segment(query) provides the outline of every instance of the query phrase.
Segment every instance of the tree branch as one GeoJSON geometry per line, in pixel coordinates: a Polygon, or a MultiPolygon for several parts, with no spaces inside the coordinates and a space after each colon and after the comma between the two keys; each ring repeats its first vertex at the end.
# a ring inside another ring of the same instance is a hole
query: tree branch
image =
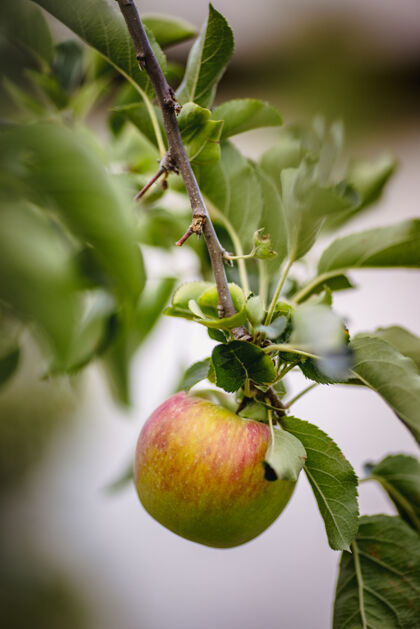
{"type": "MultiPolygon", "coordinates": [[[[176,99],[174,91],[167,82],[150,44],[136,7],[134,0],[117,0],[135,47],[136,53],[140,68],[146,71],[154,88],[162,113],[164,125],[169,147],[168,154],[183,178],[190,201],[192,212],[192,220],[191,231],[198,234],[203,233],[208,250],[216,283],[219,302],[219,313],[221,317],[232,317],[236,311],[229,290],[223,260],[224,251],[219,241],[210,218],[194,174],[183,145],[176,117],[181,108],[176,99]]],[[[249,334],[245,328],[238,328],[237,338],[245,338],[249,334]]]]}

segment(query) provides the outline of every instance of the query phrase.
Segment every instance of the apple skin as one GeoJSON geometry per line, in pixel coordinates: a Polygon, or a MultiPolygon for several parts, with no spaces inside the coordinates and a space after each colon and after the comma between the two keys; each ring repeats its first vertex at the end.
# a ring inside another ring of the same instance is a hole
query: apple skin
{"type": "Polygon", "coordinates": [[[141,502],[150,515],[173,532],[189,540],[209,546],[221,548],[233,547],[247,542],[261,533],[281,514],[293,492],[296,482],[279,480],[271,481],[265,480],[263,462],[270,438],[270,427],[260,422],[241,418],[232,412],[203,399],[181,392],[171,397],[155,410],[141,430],[136,449],[134,475],[137,492],[141,502]]]}

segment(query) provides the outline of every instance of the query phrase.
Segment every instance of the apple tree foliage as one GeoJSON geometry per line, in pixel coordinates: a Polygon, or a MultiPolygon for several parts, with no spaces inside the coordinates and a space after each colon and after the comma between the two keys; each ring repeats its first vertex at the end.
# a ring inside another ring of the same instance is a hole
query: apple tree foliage
{"type": "Polygon", "coordinates": [[[216,88],[234,51],[233,33],[223,16],[212,5],[201,31],[176,17],[144,15],[144,23],[154,52],[182,107],[178,120],[183,142],[227,256],[229,286],[236,314],[222,319],[218,315],[218,297],[204,243],[192,238],[186,242],[200,261],[201,279],[186,284],[170,274],[147,279],[143,256],[152,248],[168,251],[189,226],[190,212],[183,182],[172,173],[161,187],[155,184],[136,206],[132,195],[152,177],[167,148],[162,119],[147,73],[139,69],[131,39],[115,2],[100,0],[17,0],[2,9],[2,36],[15,66],[5,72],[2,93],[8,105],[0,123],[1,192],[0,197],[0,387],[6,383],[19,367],[21,330],[27,327],[42,346],[49,375],[77,372],[94,361],[101,364],[117,401],[129,405],[131,359],[163,313],[200,324],[215,344],[211,356],[187,368],[179,387],[188,390],[206,379],[213,385],[206,393],[246,417],[275,425],[266,461],[272,479],[298,476],[303,452],[307,451],[304,469],[323,519],[330,547],[342,552],[334,611],[333,628],[395,627],[412,629],[419,619],[420,505],[420,464],[415,458],[397,454],[367,466],[367,478],[379,483],[397,509],[398,516],[359,516],[356,474],[340,449],[318,426],[289,415],[284,375],[295,368],[313,385],[360,385],[379,394],[418,442],[420,438],[420,339],[401,327],[381,328],[352,336],[333,307],[334,292],[352,289],[351,269],[420,268],[420,219],[412,219],[334,239],[331,233],[377,202],[396,164],[387,154],[374,161],[354,161],[342,169],[343,130],[340,123],[327,124],[321,117],[308,127],[290,126],[273,134],[273,145],[255,162],[243,155],[231,139],[239,133],[263,127],[280,127],[283,119],[276,108],[260,100],[241,98],[214,105],[216,88]],[[300,281],[293,274],[293,265],[310,251],[320,234],[332,238],[308,281],[300,281]],[[72,30],[79,39],[55,43],[41,7],[72,30]],[[164,48],[196,37],[184,68],[166,58],[164,48]],[[88,116],[99,104],[107,106],[107,134],[96,135],[88,124],[88,116]],[[247,330],[247,340],[238,339],[234,331],[241,327],[247,330]]]}

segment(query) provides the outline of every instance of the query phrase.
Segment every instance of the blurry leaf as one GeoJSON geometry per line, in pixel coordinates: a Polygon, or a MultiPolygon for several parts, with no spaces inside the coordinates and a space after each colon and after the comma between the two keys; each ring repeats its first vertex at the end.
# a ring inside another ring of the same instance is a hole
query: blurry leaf
{"type": "Polygon", "coordinates": [[[265,337],[273,341],[277,339],[282,335],[286,328],[288,323],[287,317],[283,316],[278,316],[270,325],[264,325],[262,324],[255,327],[256,332],[264,334],[265,337]]]}
{"type": "Polygon", "coordinates": [[[305,468],[306,475],[314,493],[320,511],[324,521],[330,547],[336,550],[348,549],[358,530],[358,513],[357,490],[358,479],[352,467],[332,439],[317,427],[307,422],[293,417],[287,416],[282,418],[281,422],[285,429],[290,432],[301,441],[306,451],[307,457],[305,468]]]}
{"type": "Polygon", "coordinates": [[[279,134],[275,144],[262,155],[260,162],[261,168],[272,180],[279,192],[281,188],[280,181],[280,175],[281,171],[287,168],[297,168],[302,160],[304,154],[304,150],[301,141],[292,135],[289,130],[284,130],[279,134]]]}
{"type": "Polygon", "coordinates": [[[10,348],[7,352],[3,352],[0,356],[0,389],[14,374],[19,364],[21,352],[19,346],[15,346],[10,348]]]}
{"type": "Polygon", "coordinates": [[[262,228],[270,237],[273,249],[278,255],[274,258],[269,260],[265,265],[270,274],[277,272],[281,265],[287,253],[287,233],[282,204],[279,192],[273,181],[260,166],[255,166],[255,171],[260,185],[262,196],[262,214],[259,222],[262,228]]]}
{"type": "Polygon", "coordinates": [[[27,90],[22,89],[10,80],[3,76],[3,84],[7,93],[10,97],[12,101],[17,107],[18,109],[41,118],[46,112],[46,106],[27,92],[27,90]]]}
{"type": "Polygon", "coordinates": [[[350,268],[399,267],[420,268],[420,219],[411,219],[386,227],[371,229],[337,239],[323,252],[318,264],[318,272],[322,274],[336,270],[344,270],[350,268]]]}
{"type": "Polygon", "coordinates": [[[394,411],[412,433],[420,444],[420,375],[415,365],[411,359],[404,356],[396,349],[386,341],[373,335],[359,334],[352,339],[350,346],[354,352],[354,363],[351,371],[367,386],[377,392],[394,411]]]}
{"type": "Polygon", "coordinates": [[[290,433],[284,430],[274,428],[274,441],[270,441],[264,460],[265,476],[266,480],[273,481],[277,480],[292,481],[297,481],[298,477],[307,457],[305,449],[300,440],[290,433]]]}
{"type": "Polygon", "coordinates": [[[272,360],[257,346],[247,342],[241,341],[233,341],[225,345],[219,345],[215,347],[212,353],[212,362],[216,375],[216,384],[228,392],[233,392],[239,389],[244,383],[247,377],[258,384],[270,384],[276,377],[276,372],[272,360]]]}
{"type": "Polygon", "coordinates": [[[153,33],[155,38],[159,45],[163,48],[189,40],[197,34],[195,26],[183,19],[173,16],[158,14],[145,14],[142,18],[142,22],[153,33]]]}
{"type": "MultiPolygon", "coordinates": [[[[243,246],[247,247],[251,245],[253,235],[260,225],[260,218],[262,207],[261,193],[258,180],[253,168],[247,159],[229,141],[223,141],[221,145],[221,158],[218,163],[204,168],[197,168],[198,182],[203,193],[230,224],[236,232],[243,246]]],[[[210,214],[217,223],[219,217],[213,216],[210,206],[210,214]]]]}
{"type": "Polygon", "coordinates": [[[402,354],[412,359],[420,371],[420,338],[411,333],[406,329],[399,326],[391,326],[386,328],[379,328],[374,331],[374,336],[381,338],[389,343],[402,354]]]}
{"type": "Polygon", "coordinates": [[[265,102],[255,99],[246,98],[228,101],[216,107],[212,112],[212,120],[223,120],[222,138],[226,138],[246,131],[263,127],[278,126],[282,124],[282,117],[276,108],[265,102]]]}
{"type": "Polygon", "coordinates": [[[394,172],[396,165],[395,159],[389,155],[384,155],[375,161],[356,161],[351,163],[345,178],[357,191],[361,201],[355,209],[336,217],[331,217],[326,226],[329,229],[336,229],[341,225],[351,219],[379,199],[386,184],[394,172]]]}
{"type": "MultiPolygon", "coordinates": [[[[114,329],[111,316],[115,307],[113,299],[107,294],[103,292],[99,292],[94,298],[79,321],[72,346],[68,363],[66,370],[70,372],[77,371],[85,366],[104,351],[113,338],[114,329]]],[[[52,370],[54,373],[54,364],[52,370]]]]}
{"type": "Polygon", "coordinates": [[[84,51],[80,42],[73,40],[62,41],[56,44],[54,52],[53,69],[55,75],[62,89],[71,92],[81,84],[83,78],[85,61],[84,58],[84,51]]]}
{"type": "Polygon", "coordinates": [[[419,596],[420,578],[418,567],[420,562],[420,541],[418,535],[399,518],[385,515],[361,516],[359,532],[352,545],[352,552],[344,552],[341,559],[335,599],[333,629],[355,629],[373,627],[394,629],[412,629],[417,626],[420,612],[419,596]]]}
{"type": "Polygon", "coordinates": [[[98,103],[99,99],[105,94],[107,89],[109,86],[109,80],[106,76],[87,82],[83,85],[72,94],[69,105],[76,118],[85,118],[98,103]]]}
{"type": "Polygon", "coordinates": [[[178,388],[180,390],[189,391],[194,385],[203,380],[207,378],[210,364],[210,358],[197,362],[192,365],[186,370],[184,374],[181,382],[178,388]]]}
{"type": "Polygon", "coordinates": [[[376,464],[369,464],[364,467],[368,469],[369,477],[379,482],[387,493],[389,497],[394,504],[400,516],[413,528],[420,533],[420,462],[414,457],[401,454],[386,456],[383,460],[376,464]]]}
{"type": "Polygon", "coordinates": [[[325,218],[328,214],[334,214],[353,207],[358,202],[354,190],[342,184],[326,187],[321,186],[316,182],[312,182],[311,166],[307,166],[304,161],[298,169],[286,169],[282,171],[280,176],[281,184],[281,198],[286,223],[288,244],[288,254],[291,260],[297,260],[307,253],[314,243],[325,218]]]}
{"type": "Polygon", "coordinates": [[[345,329],[341,318],[331,310],[328,306],[322,305],[303,304],[297,307],[293,315],[293,331],[290,339],[290,343],[303,347],[312,348],[307,351],[316,354],[324,354],[335,351],[346,345],[345,329]]]}
{"type": "Polygon", "coordinates": [[[237,413],[240,417],[251,419],[258,421],[268,422],[268,417],[267,408],[263,405],[253,400],[249,400],[243,409],[237,413]]]}
{"type": "Polygon", "coordinates": [[[44,16],[40,10],[30,2],[23,0],[13,0],[13,2],[4,3],[4,10],[1,15],[2,21],[2,26],[12,41],[25,51],[30,53],[36,60],[40,64],[51,64],[53,57],[53,42],[50,30],[44,16]]]}
{"type": "Polygon", "coordinates": [[[191,101],[203,107],[211,106],[218,83],[232,55],[234,45],[233,34],[225,18],[210,4],[208,17],[202,28],[199,36],[191,49],[188,59],[184,78],[177,91],[177,98],[182,104],[191,101]]]}
{"type": "Polygon", "coordinates": [[[27,172],[26,180],[31,189],[39,194],[43,204],[48,204],[50,210],[56,211],[73,232],[85,242],[91,244],[99,261],[113,279],[115,292],[122,298],[129,298],[135,303],[143,288],[145,279],[142,258],[135,239],[133,211],[97,158],[82,136],[75,131],[51,123],[39,123],[24,127],[16,127],[5,132],[0,141],[5,146],[9,141],[21,151],[27,172]]]}
{"type": "Polygon", "coordinates": [[[163,313],[164,308],[169,300],[177,280],[169,277],[160,280],[157,283],[150,280],[146,286],[146,290],[142,294],[138,308],[137,315],[137,332],[139,336],[138,343],[143,342],[155,325],[160,317],[163,313]]]}
{"type": "Polygon", "coordinates": [[[220,159],[220,147],[219,143],[223,122],[210,119],[211,111],[190,102],[187,102],[182,108],[181,112],[178,117],[178,124],[182,138],[189,160],[198,164],[210,164],[216,162],[220,159]]]}
{"type": "Polygon", "coordinates": [[[62,109],[66,107],[68,103],[68,96],[60,86],[57,80],[54,76],[44,73],[32,70],[27,70],[26,74],[42,94],[46,96],[49,101],[58,109],[62,109]]]}
{"type": "MultiPolygon", "coordinates": [[[[153,91],[147,73],[140,70],[136,57],[135,49],[122,15],[118,12],[116,3],[114,7],[102,0],[74,0],[70,2],[62,2],[55,0],[33,0],[69,28],[88,44],[100,53],[124,76],[138,85],[150,95],[153,91]]],[[[147,29],[147,34],[152,47],[161,67],[165,68],[165,57],[150,30],[147,29]]]]}
{"type": "Polygon", "coordinates": [[[139,242],[145,244],[156,247],[168,249],[173,247],[175,242],[179,239],[180,235],[186,232],[187,228],[191,221],[191,212],[187,215],[175,213],[161,208],[154,208],[141,213],[138,224],[138,230],[137,230],[139,242]]]}
{"type": "MultiPolygon", "coordinates": [[[[113,107],[112,112],[121,115],[126,119],[133,123],[141,133],[143,133],[150,142],[157,147],[157,142],[155,130],[154,130],[150,115],[145,104],[136,102],[113,107]]],[[[166,138],[163,123],[162,116],[159,108],[153,107],[162,133],[162,137],[166,138]]]]}
{"type": "Polygon", "coordinates": [[[56,359],[63,367],[67,364],[74,337],[76,324],[79,312],[79,301],[78,290],[81,284],[70,253],[52,224],[41,216],[29,206],[7,204],[0,206],[0,298],[8,302],[22,318],[34,321],[47,338],[55,353],[56,359]]]}
{"type": "Polygon", "coordinates": [[[299,303],[309,299],[312,295],[317,295],[327,288],[331,291],[337,291],[351,289],[355,288],[354,284],[350,280],[347,276],[342,273],[329,277],[320,277],[318,283],[316,278],[310,285],[309,290],[303,289],[305,292],[300,299],[300,290],[293,294],[293,298],[298,298],[299,303]]]}

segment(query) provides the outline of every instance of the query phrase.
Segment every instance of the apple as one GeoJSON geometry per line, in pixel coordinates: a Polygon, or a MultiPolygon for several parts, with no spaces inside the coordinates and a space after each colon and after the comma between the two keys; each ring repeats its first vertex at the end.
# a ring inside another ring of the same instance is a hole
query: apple
{"type": "Polygon", "coordinates": [[[140,433],[135,454],[134,476],[139,499],[148,513],[164,526],[184,538],[212,547],[227,548],[245,543],[259,535],[281,514],[293,492],[296,482],[279,480],[271,481],[265,479],[263,462],[270,439],[270,430],[266,424],[240,417],[229,410],[198,397],[181,392],[171,397],[155,410],[146,422],[140,433]]]}

